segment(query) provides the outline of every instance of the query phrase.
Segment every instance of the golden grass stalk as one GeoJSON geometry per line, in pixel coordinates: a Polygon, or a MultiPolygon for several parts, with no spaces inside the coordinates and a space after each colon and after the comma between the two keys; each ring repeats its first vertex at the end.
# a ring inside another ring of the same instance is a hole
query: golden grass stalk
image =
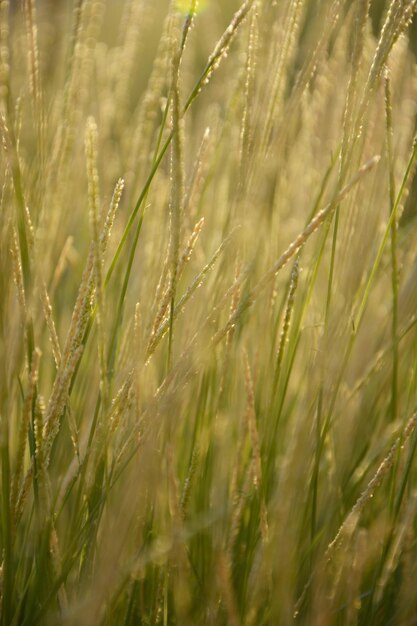
{"type": "Polygon", "coordinates": [[[97,127],[94,120],[91,116],[87,121],[85,146],[86,148],[88,191],[90,224],[92,233],[92,238],[94,253],[94,274],[96,309],[98,359],[100,371],[100,389],[104,405],[107,403],[108,395],[107,364],[106,360],[104,320],[105,310],[105,301],[103,285],[103,253],[100,235],[101,230],[100,223],[101,218],[100,213],[99,180],[97,166],[97,127]]]}
{"type": "Polygon", "coordinates": [[[252,146],[253,142],[253,112],[255,97],[255,84],[256,62],[258,51],[258,4],[255,2],[250,21],[248,44],[246,58],[244,105],[240,133],[240,139],[239,158],[240,164],[239,171],[240,177],[239,184],[242,194],[246,184],[246,180],[251,159],[252,146]]]}
{"type": "Polygon", "coordinates": [[[204,73],[204,80],[192,94],[187,102],[186,109],[188,104],[199,92],[204,84],[208,83],[212,75],[218,68],[223,58],[225,58],[232,42],[239,28],[245,19],[254,4],[254,0],[244,0],[244,1],[238,10],[237,10],[228,26],[218,41],[213,51],[209,57],[204,73]]]}
{"type": "Polygon", "coordinates": [[[65,406],[72,376],[83,351],[82,341],[89,317],[92,293],[92,277],[93,255],[90,251],[71,321],[60,365],[56,375],[45,417],[43,437],[46,448],[44,457],[47,466],[49,459],[49,453],[54,439],[59,429],[59,421],[65,406]]]}
{"type": "MultiPolygon", "coordinates": [[[[189,261],[199,236],[204,225],[204,218],[201,218],[195,225],[186,245],[179,259],[177,274],[177,280],[179,280],[186,265],[189,261]]],[[[163,320],[172,297],[172,285],[168,285],[160,301],[157,313],[153,322],[149,342],[151,343],[157,332],[161,323],[163,320]]],[[[158,285],[157,292],[162,288],[158,285]]],[[[161,274],[161,281],[163,277],[163,273],[161,274]]]]}
{"type": "Polygon", "coordinates": [[[254,480],[254,465],[250,462],[246,468],[243,477],[243,482],[239,490],[237,478],[238,478],[237,474],[233,474],[236,479],[236,483],[231,486],[235,489],[231,492],[232,500],[230,514],[230,529],[226,544],[226,550],[230,563],[232,560],[233,552],[242,522],[246,504],[253,490],[254,480]]]}
{"type": "Polygon", "coordinates": [[[11,500],[11,509],[15,513],[19,493],[24,466],[24,460],[28,435],[32,414],[32,407],[34,400],[38,378],[41,353],[39,349],[35,349],[31,361],[31,368],[28,377],[28,385],[23,407],[20,423],[16,456],[16,462],[12,485],[11,500]]]}
{"type": "Polygon", "coordinates": [[[44,401],[42,397],[38,395],[35,409],[34,418],[35,416],[34,425],[35,453],[38,461],[41,454],[42,449],[43,437],[43,423],[45,411],[45,406],[44,401]]]}
{"type": "Polygon", "coordinates": [[[399,359],[398,340],[398,289],[399,285],[398,268],[397,238],[398,222],[398,206],[396,206],[396,191],[394,170],[393,137],[392,106],[391,83],[388,67],[385,73],[385,106],[386,128],[386,149],[388,165],[389,209],[389,214],[393,214],[391,222],[391,275],[392,297],[392,323],[391,327],[392,347],[392,371],[391,394],[391,415],[393,420],[397,418],[398,408],[398,363],[399,359]]]}
{"type": "Polygon", "coordinates": [[[42,455],[42,464],[47,468],[50,458],[50,453],[53,442],[59,430],[60,424],[60,418],[66,406],[71,380],[83,351],[83,345],[78,345],[66,355],[65,362],[65,368],[63,368],[64,358],[61,362],[61,367],[58,371],[46,412],[43,433],[43,443],[42,450],[37,454],[42,455]]]}
{"type": "Polygon", "coordinates": [[[204,132],[195,160],[193,169],[188,187],[185,193],[184,204],[184,215],[186,219],[194,218],[197,209],[198,199],[200,198],[202,185],[204,180],[204,170],[207,165],[207,152],[209,144],[210,134],[210,129],[208,126],[204,132]]]}
{"type": "Polygon", "coordinates": [[[192,27],[194,18],[196,14],[198,5],[198,0],[189,0],[189,6],[183,28],[180,49],[180,55],[181,59],[185,48],[189,33],[192,27]]]}
{"type": "MultiPolygon", "coordinates": [[[[62,576],[62,558],[59,544],[59,540],[57,531],[54,525],[51,530],[50,541],[50,551],[52,558],[53,566],[55,575],[58,580],[62,576]]],[[[63,611],[68,611],[68,599],[64,584],[63,582],[59,588],[58,593],[58,597],[63,611]]]]}
{"type": "Polygon", "coordinates": [[[11,240],[11,246],[10,250],[12,258],[13,270],[13,276],[17,291],[18,300],[21,312],[23,324],[26,324],[27,314],[27,310],[22,268],[16,231],[13,229],[11,240]]]}
{"type": "Polygon", "coordinates": [[[142,310],[139,302],[137,302],[135,307],[134,324],[133,332],[134,340],[134,352],[135,356],[134,371],[134,377],[135,377],[133,390],[136,414],[141,415],[142,385],[142,374],[145,356],[143,336],[144,332],[143,329],[142,310]]]}
{"type": "Polygon", "coordinates": [[[394,33],[394,44],[401,35],[408,27],[411,23],[414,14],[417,10],[417,0],[405,0],[404,5],[404,11],[399,21],[394,33]]]}
{"type": "Polygon", "coordinates": [[[27,233],[27,237],[29,250],[31,255],[33,255],[35,244],[35,232],[32,221],[29,209],[26,205],[25,210],[25,224],[27,233]]]}
{"type": "Polygon", "coordinates": [[[382,73],[392,47],[400,35],[407,27],[417,6],[417,0],[406,0],[399,2],[396,0],[391,0],[381,32],[369,73],[365,92],[372,88],[382,73]]]}
{"type": "Polygon", "coordinates": [[[16,201],[17,217],[17,229],[19,245],[19,249],[26,300],[30,297],[32,284],[32,272],[27,230],[27,209],[22,184],[22,179],[16,137],[14,136],[13,127],[6,123],[6,119],[0,112],[0,133],[2,140],[2,146],[5,154],[7,165],[11,173],[12,177],[16,201]]]}
{"type": "Polygon", "coordinates": [[[44,316],[48,331],[54,359],[57,370],[61,361],[61,351],[58,337],[52,312],[52,308],[46,285],[44,281],[43,281],[41,286],[40,293],[44,316]]]}
{"type": "Polygon", "coordinates": [[[171,294],[170,301],[170,316],[168,358],[168,367],[170,367],[172,352],[174,317],[174,312],[178,275],[179,254],[181,242],[183,225],[184,195],[184,142],[183,133],[182,110],[180,95],[180,71],[182,58],[195,10],[196,0],[192,0],[190,12],[187,17],[185,22],[179,51],[173,55],[171,92],[172,102],[172,127],[173,137],[171,153],[171,188],[170,211],[170,267],[171,279],[170,290],[171,294]]]}
{"type": "Polygon", "coordinates": [[[385,19],[367,78],[359,108],[356,126],[357,131],[361,132],[364,115],[371,96],[386,66],[387,60],[392,48],[400,35],[405,31],[409,24],[413,14],[417,6],[417,0],[405,0],[401,2],[397,2],[397,0],[392,0],[386,13],[385,19]]]}
{"type": "Polygon", "coordinates": [[[119,427],[121,418],[124,413],[130,404],[132,384],[132,373],[127,376],[127,380],[123,383],[112,402],[112,406],[109,418],[109,433],[112,434],[116,432],[119,427]]]}
{"type": "Polygon", "coordinates": [[[324,222],[334,211],[336,207],[349,192],[362,178],[367,173],[379,162],[380,156],[375,156],[362,166],[351,180],[336,196],[328,205],[318,212],[305,228],[287,248],[274,264],[270,270],[266,273],[252,290],[233,316],[222,329],[219,330],[213,337],[213,343],[218,344],[228,332],[233,327],[244,310],[251,306],[261,291],[273,280],[275,276],[305,244],[309,238],[324,222]]]}
{"type": "Polygon", "coordinates": [[[230,563],[227,557],[224,553],[220,552],[218,558],[218,565],[217,569],[219,578],[221,594],[227,615],[228,623],[231,626],[241,626],[241,621],[239,617],[239,613],[232,582],[231,567],[230,563]]]}
{"type": "MultiPolygon", "coordinates": [[[[184,365],[192,354],[197,340],[201,332],[206,328],[211,326],[216,320],[219,313],[230,301],[236,291],[239,291],[244,282],[248,278],[249,272],[247,268],[241,272],[216,304],[214,305],[202,324],[194,334],[181,354],[176,365],[172,369],[165,377],[154,395],[154,400],[159,401],[176,380],[181,376],[184,383],[190,373],[186,368],[184,373],[184,365]]],[[[193,289],[189,288],[179,303],[180,305],[184,297],[191,298],[194,289],[200,287],[201,271],[192,284],[193,289]]],[[[166,320],[157,338],[158,343],[167,330],[166,320]]],[[[206,359],[211,354],[209,350],[205,350],[206,359]]],[[[146,365],[153,353],[147,356],[146,365]]],[[[221,383],[218,390],[221,395],[221,383]]]]}
{"type": "Polygon", "coordinates": [[[123,192],[125,183],[123,178],[119,178],[115,186],[110,204],[110,206],[104,221],[104,224],[101,232],[100,241],[100,248],[104,257],[112,231],[116,214],[118,210],[123,192]]]}
{"type": "Polygon", "coordinates": [[[355,530],[359,521],[362,512],[366,505],[373,497],[376,491],[381,484],[385,476],[394,464],[398,451],[403,449],[408,440],[414,432],[417,426],[417,413],[415,413],[409,419],[404,429],[397,438],[386,456],[380,464],[375,474],[359,497],[337,532],[334,538],[329,544],[326,550],[325,555],[326,560],[331,560],[335,551],[345,540],[350,538],[355,530]]]}
{"type": "Polygon", "coordinates": [[[69,402],[67,402],[66,411],[71,439],[77,460],[80,461],[80,448],[79,443],[78,428],[74,414],[69,402]]]}
{"type": "MultiPolygon", "coordinates": [[[[94,277],[94,260],[95,252],[93,243],[90,248],[84,272],[82,277],[67,336],[59,368],[55,380],[46,412],[44,430],[44,439],[46,448],[45,461],[47,466],[49,461],[49,453],[54,439],[59,429],[59,421],[64,408],[72,377],[83,350],[83,338],[90,319],[94,277]]],[[[120,178],[116,185],[110,206],[99,239],[99,246],[104,256],[123,189],[124,182],[120,178]]]]}
{"type": "Polygon", "coordinates": [[[180,504],[180,508],[183,520],[185,520],[187,515],[187,511],[189,500],[195,477],[199,461],[199,452],[198,448],[195,448],[192,453],[190,462],[186,478],[184,482],[183,488],[181,493],[180,504]]]}
{"type": "Polygon", "coordinates": [[[141,307],[138,301],[135,306],[134,323],[134,346],[136,358],[140,358],[142,350],[142,335],[143,331],[142,326],[142,316],[141,307]]]}
{"type": "Polygon", "coordinates": [[[197,241],[204,226],[205,219],[203,216],[195,225],[191,233],[184,249],[179,259],[178,270],[178,277],[180,277],[186,265],[190,260],[197,241]]]}
{"type": "MultiPolygon", "coordinates": [[[[333,539],[328,545],[324,555],[325,562],[330,563],[335,556],[336,551],[340,549],[344,544],[352,538],[357,528],[362,512],[382,483],[384,478],[393,466],[397,459],[399,452],[403,451],[407,442],[413,434],[417,426],[417,411],[409,419],[401,433],[396,438],[388,453],[380,464],[376,472],[364,490],[361,494],[341,525],[333,539]]],[[[298,616],[302,605],[313,578],[311,575],[304,588],[294,607],[294,617],[298,616]]]]}
{"type": "Polygon", "coordinates": [[[68,236],[63,246],[58,259],[55,266],[53,273],[52,279],[50,284],[49,293],[50,298],[53,299],[56,290],[58,285],[69,262],[73,254],[73,247],[74,239],[72,236],[68,236]]]}
{"type": "Polygon", "coordinates": [[[24,505],[30,491],[32,485],[33,473],[33,465],[31,465],[24,478],[18,496],[14,512],[14,520],[16,528],[18,524],[23,512],[24,505]]]}
{"type": "Polygon", "coordinates": [[[291,273],[289,290],[284,314],[277,353],[275,377],[275,381],[278,381],[280,374],[281,368],[285,347],[287,340],[294,306],[295,296],[298,284],[299,274],[299,258],[297,258],[294,263],[291,273]]]}
{"type": "Polygon", "coordinates": [[[262,491],[262,471],[261,450],[258,430],[256,416],[254,387],[247,351],[244,351],[245,382],[247,397],[247,402],[246,419],[251,441],[252,451],[253,475],[254,485],[260,499],[260,528],[262,540],[265,545],[268,543],[269,533],[267,509],[264,497],[262,491]]]}
{"type": "MultiPolygon", "coordinates": [[[[237,258],[236,264],[235,275],[235,279],[236,287],[233,291],[231,295],[231,302],[229,315],[229,319],[234,316],[238,308],[241,295],[241,282],[238,280],[242,273],[241,261],[237,258]]],[[[229,345],[232,340],[234,333],[234,326],[229,331],[226,340],[226,345],[229,345]]]]}
{"type": "MultiPolygon", "coordinates": [[[[176,318],[196,291],[203,283],[205,279],[214,266],[217,260],[229,242],[233,234],[232,232],[228,237],[225,238],[214,253],[209,261],[195,277],[185,293],[178,302],[173,312],[173,318],[175,321],[176,318]]],[[[170,321],[169,317],[166,317],[159,327],[153,338],[148,344],[146,360],[149,360],[160,341],[168,330],[169,328],[170,321]]]]}

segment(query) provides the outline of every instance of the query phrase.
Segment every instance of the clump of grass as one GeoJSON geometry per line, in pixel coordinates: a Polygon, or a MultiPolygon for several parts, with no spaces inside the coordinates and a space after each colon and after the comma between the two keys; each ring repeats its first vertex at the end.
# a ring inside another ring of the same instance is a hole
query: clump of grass
{"type": "Polygon", "coordinates": [[[50,5],[28,0],[20,5],[0,0],[0,481],[0,625],[37,624],[311,624],[409,624],[416,618],[416,505],[416,272],[417,66],[408,35],[417,7],[415,0],[385,2],[381,19],[374,2],[293,0],[284,4],[264,0],[171,2],[88,0],[50,5]]]}

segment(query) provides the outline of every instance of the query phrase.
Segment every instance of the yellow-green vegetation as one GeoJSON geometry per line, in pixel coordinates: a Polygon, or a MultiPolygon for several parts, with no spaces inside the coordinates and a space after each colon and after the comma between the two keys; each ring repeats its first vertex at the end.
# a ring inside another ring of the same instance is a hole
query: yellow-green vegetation
{"type": "Polygon", "coordinates": [[[412,37],[417,0],[325,0],[122,0],[0,0],[0,481],[0,625],[232,625],[409,625],[417,623],[417,287],[417,65],[412,37]]]}

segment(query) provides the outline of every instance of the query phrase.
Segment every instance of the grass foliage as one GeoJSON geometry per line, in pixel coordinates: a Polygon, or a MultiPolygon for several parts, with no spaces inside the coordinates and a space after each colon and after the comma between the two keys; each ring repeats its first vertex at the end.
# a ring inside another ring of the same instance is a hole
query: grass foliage
{"type": "Polygon", "coordinates": [[[370,0],[252,0],[208,1],[126,0],[20,1],[0,0],[0,468],[0,599],[2,626],[42,624],[259,626],[277,624],[408,625],[417,623],[417,413],[417,140],[417,66],[409,35],[417,0],[377,3],[370,0]]]}

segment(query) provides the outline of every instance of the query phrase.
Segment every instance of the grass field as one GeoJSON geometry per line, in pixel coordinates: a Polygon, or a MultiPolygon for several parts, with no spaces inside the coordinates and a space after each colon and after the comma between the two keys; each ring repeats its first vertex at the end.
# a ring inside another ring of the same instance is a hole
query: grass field
{"type": "Polygon", "coordinates": [[[417,122],[416,0],[199,0],[20,0],[0,0],[0,626],[61,625],[261,626],[312,625],[410,626],[417,623],[417,122]]]}

